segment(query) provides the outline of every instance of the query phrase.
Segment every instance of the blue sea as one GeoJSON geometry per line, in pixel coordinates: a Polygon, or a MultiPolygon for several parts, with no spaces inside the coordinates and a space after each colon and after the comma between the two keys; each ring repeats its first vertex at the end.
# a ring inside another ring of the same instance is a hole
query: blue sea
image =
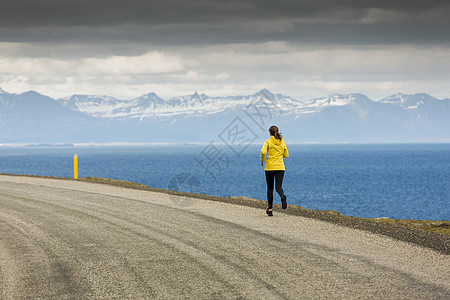
{"type": "MultiPolygon", "coordinates": [[[[419,219],[450,220],[450,144],[323,145],[288,145],[290,157],[285,160],[286,171],[283,185],[289,204],[296,204],[310,209],[335,210],[347,215],[359,217],[386,217],[400,219],[419,219]]],[[[24,174],[67,177],[73,177],[73,155],[78,154],[79,177],[91,176],[112,178],[136,182],[153,187],[203,193],[218,196],[243,196],[266,200],[266,186],[263,168],[260,166],[259,145],[250,145],[244,151],[236,152],[224,145],[199,145],[116,146],[38,147],[0,147],[0,173],[24,174]]],[[[280,203],[279,197],[275,192],[274,203],[280,203]]]]}

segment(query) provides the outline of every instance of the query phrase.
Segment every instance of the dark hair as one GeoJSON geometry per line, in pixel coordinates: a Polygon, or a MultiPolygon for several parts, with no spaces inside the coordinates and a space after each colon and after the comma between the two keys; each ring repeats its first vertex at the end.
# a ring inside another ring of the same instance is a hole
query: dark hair
{"type": "Polygon", "coordinates": [[[278,127],[274,125],[272,125],[269,129],[269,131],[270,135],[275,137],[277,139],[281,140],[282,138],[282,136],[280,132],[279,131],[278,127]]]}

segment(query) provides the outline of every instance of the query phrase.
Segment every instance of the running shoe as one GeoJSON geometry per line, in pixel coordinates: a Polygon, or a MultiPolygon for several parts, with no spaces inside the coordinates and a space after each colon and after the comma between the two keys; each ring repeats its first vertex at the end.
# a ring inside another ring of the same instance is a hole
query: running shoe
{"type": "Polygon", "coordinates": [[[284,194],[281,198],[282,204],[282,209],[286,209],[287,207],[286,197],[284,194]]]}

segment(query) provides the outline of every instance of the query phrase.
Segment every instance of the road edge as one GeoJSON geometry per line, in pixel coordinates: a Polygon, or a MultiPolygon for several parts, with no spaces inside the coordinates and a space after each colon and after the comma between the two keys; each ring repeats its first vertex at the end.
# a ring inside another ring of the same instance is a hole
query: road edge
{"type": "MultiPolygon", "coordinates": [[[[346,216],[336,211],[330,211],[310,210],[300,206],[294,205],[288,205],[288,209],[282,210],[280,205],[274,205],[274,210],[278,213],[299,216],[316,219],[343,226],[355,229],[364,230],[369,232],[386,236],[402,241],[432,249],[446,255],[450,255],[450,236],[420,229],[401,226],[395,224],[379,222],[369,219],[346,216]]],[[[118,187],[149,191],[187,197],[221,202],[263,209],[266,210],[266,202],[259,200],[246,197],[220,197],[203,194],[191,193],[155,188],[141,184],[123,180],[117,180],[109,178],[93,177],[84,177],[77,180],[70,178],[47,176],[20,174],[14,174],[0,173],[0,175],[26,177],[31,177],[48,179],[67,180],[109,185],[118,187]]]]}

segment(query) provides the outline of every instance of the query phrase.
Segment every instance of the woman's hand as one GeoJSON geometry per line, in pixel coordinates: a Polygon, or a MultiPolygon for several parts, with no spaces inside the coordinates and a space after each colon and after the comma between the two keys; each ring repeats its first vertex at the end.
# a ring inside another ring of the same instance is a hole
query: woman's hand
{"type": "Polygon", "coordinates": [[[261,167],[264,167],[264,165],[262,161],[261,163],[261,167]]]}

